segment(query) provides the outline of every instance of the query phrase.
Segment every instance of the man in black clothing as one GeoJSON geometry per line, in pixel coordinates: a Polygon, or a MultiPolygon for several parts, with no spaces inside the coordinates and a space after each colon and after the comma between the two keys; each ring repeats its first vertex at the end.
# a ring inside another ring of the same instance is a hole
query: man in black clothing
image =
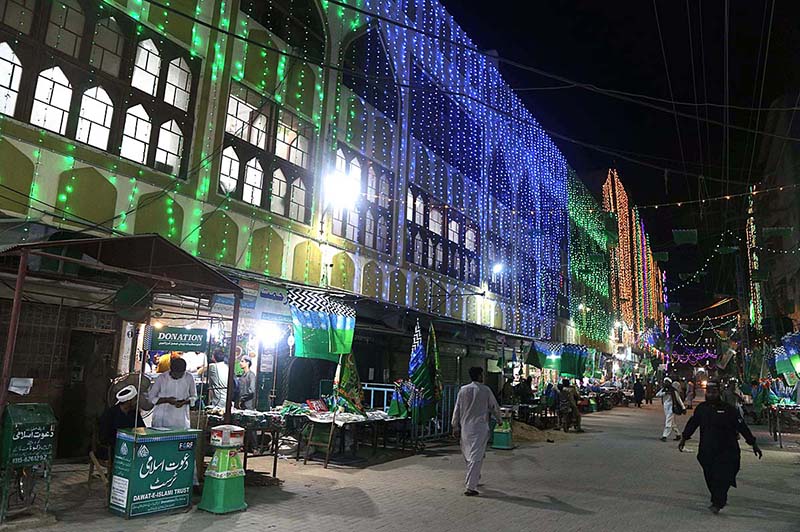
{"type": "MultiPolygon", "coordinates": [[[[117,430],[122,429],[128,429],[136,427],[146,427],[137,409],[136,399],[138,394],[135,386],[128,385],[117,392],[116,396],[117,400],[116,404],[105,411],[99,421],[99,441],[103,447],[110,448],[111,455],[113,454],[115,445],[117,430]]],[[[104,449],[98,449],[98,455],[102,455],[106,454],[104,449]]],[[[108,458],[105,456],[98,456],[103,459],[108,458]]]]}
{"type": "Polygon", "coordinates": [[[633,387],[634,395],[634,400],[637,407],[641,408],[642,403],[645,397],[645,389],[640,377],[639,377],[633,387]]]}
{"type": "Polygon", "coordinates": [[[702,466],[707,486],[711,494],[711,504],[709,508],[715,515],[726,505],[728,491],[731,486],[736,487],[736,476],[740,467],[740,449],[738,443],[738,434],[742,435],[747,443],[752,446],[754,454],[761,460],[762,453],[754,437],[745,422],[739,415],[735,407],[721,401],[718,383],[708,382],[705,402],[698,405],[683,431],[679,445],[679,450],[683,451],[686,440],[690,439],[698,427],[700,428],[700,438],[698,460],[702,466]]]}

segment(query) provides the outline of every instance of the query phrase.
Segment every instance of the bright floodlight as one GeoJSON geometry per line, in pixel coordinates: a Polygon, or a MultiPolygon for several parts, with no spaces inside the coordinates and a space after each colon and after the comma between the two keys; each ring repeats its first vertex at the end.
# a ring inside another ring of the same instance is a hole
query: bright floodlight
{"type": "Polygon", "coordinates": [[[502,272],[505,266],[501,263],[495,263],[492,268],[492,273],[494,274],[498,274],[502,272]]]}
{"type": "Polygon", "coordinates": [[[619,328],[621,327],[621,323],[620,321],[616,321],[615,324],[615,328],[619,328]]]}
{"type": "Polygon", "coordinates": [[[284,331],[281,327],[274,322],[268,321],[260,321],[256,327],[256,334],[259,344],[266,346],[274,346],[283,335],[284,331]]]}
{"type": "Polygon", "coordinates": [[[334,172],[326,176],[325,189],[325,200],[328,205],[335,209],[347,209],[353,207],[357,201],[361,191],[361,182],[359,176],[342,172],[334,172]]]}

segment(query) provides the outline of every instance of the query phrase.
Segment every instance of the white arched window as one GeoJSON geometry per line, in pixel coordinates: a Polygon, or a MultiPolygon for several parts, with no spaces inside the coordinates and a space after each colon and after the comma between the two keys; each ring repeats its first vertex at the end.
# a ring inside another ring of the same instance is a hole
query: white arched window
{"type": "Polygon", "coordinates": [[[71,85],[59,66],[40,72],[36,86],[30,122],[35,125],[60,134],[65,134],[72,93],[71,85]]]}
{"type": "Polygon", "coordinates": [[[337,150],[336,159],[336,168],[337,172],[344,174],[346,173],[346,169],[347,163],[346,158],[342,149],[341,148],[337,150]]]}
{"type": "Polygon", "coordinates": [[[417,225],[424,226],[424,217],[425,203],[422,195],[418,195],[415,201],[414,214],[414,220],[417,225]]]}
{"type": "Polygon", "coordinates": [[[228,146],[222,153],[219,181],[219,191],[224,195],[233,194],[236,190],[239,174],[239,159],[233,147],[228,146]]]}
{"type": "Polygon", "coordinates": [[[428,267],[432,270],[434,267],[434,257],[435,253],[436,245],[433,239],[428,239],[428,267]]]}
{"type": "Polygon", "coordinates": [[[450,260],[451,267],[454,272],[456,276],[460,278],[461,274],[460,254],[459,254],[458,250],[454,250],[450,260]]]}
{"type": "Polygon", "coordinates": [[[82,8],[76,0],[54,0],[51,5],[50,16],[45,41],[47,45],[73,57],[78,57],[80,50],[85,20],[82,8]]]}
{"type": "Polygon", "coordinates": [[[386,174],[382,174],[379,181],[379,206],[386,208],[390,208],[390,202],[392,197],[391,188],[388,176],[386,174]]]}
{"type": "Polygon", "coordinates": [[[460,241],[460,227],[458,222],[454,220],[450,220],[448,224],[448,237],[451,242],[458,244],[460,241]]]}
{"type": "Polygon", "coordinates": [[[152,125],[149,115],[141,105],[137,105],[127,110],[120,153],[122,157],[141,163],[145,163],[147,159],[152,125]]]}
{"type": "Polygon", "coordinates": [[[36,0],[5,0],[0,3],[0,16],[3,23],[21,33],[25,34],[29,34],[31,27],[36,6],[36,0]]]}
{"type": "Polygon", "coordinates": [[[465,237],[465,247],[469,250],[475,252],[477,249],[477,236],[474,229],[470,228],[466,230],[465,237]]]}
{"type": "Polygon", "coordinates": [[[414,263],[419,265],[423,265],[423,240],[418,232],[414,239],[414,263]]]}
{"type": "Polygon", "coordinates": [[[76,136],[77,140],[102,150],[107,150],[113,111],[113,103],[105,90],[100,87],[94,87],[85,91],[82,97],[76,136]]]}
{"type": "Polygon", "coordinates": [[[19,91],[22,69],[21,63],[16,55],[7,43],[0,43],[0,113],[10,116],[14,114],[19,91]]]}
{"type": "Polygon", "coordinates": [[[187,62],[182,58],[176,58],[169,63],[165,88],[164,101],[184,111],[188,111],[191,89],[191,72],[187,62]]]}
{"type": "Polygon", "coordinates": [[[376,234],[375,219],[373,213],[368,209],[365,218],[365,239],[364,244],[369,247],[375,247],[375,232],[376,234]]]}
{"type": "Polygon", "coordinates": [[[243,200],[253,205],[261,206],[262,196],[264,175],[262,167],[257,159],[253,157],[247,164],[245,168],[245,176],[243,192],[243,200]]]}
{"type": "Polygon", "coordinates": [[[378,217],[376,248],[377,250],[384,253],[388,252],[388,225],[385,218],[382,216],[378,217]]]}
{"type": "Polygon", "coordinates": [[[286,216],[286,199],[288,188],[288,184],[285,176],[282,170],[279,168],[273,172],[270,197],[270,210],[275,213],[286,216]]]}
{"type": "Polygon", "coordinates": [[[138,44],[131,82],[132,86],[154,96],[156,95],[160,70],[161,62],[160,52],[152,40],[148,39],[138,44]]]}
{"type": "Polygon", "coordinates": [[[407,192],[406,206],[406,210],[407,220],[412,221],[414,220],[414,209],[415,199],[413,194],[410,188],[407,192]]]}
{"type": "Polygon", "coordinates": [[[375,173],[374,166],[370,165],[368,170],[367,181],[367,200],[371,202],[375,202],[377,198],[378,190],[377,177],[375,173]]]}
{"type": "Polygon", "coordinates": [[[437,243],[435,249],[435,256],[434,269],[441,270],[444,260],[443,250],[443,246],[441,243],[437,243]]]}
{"type": "Polygon", "coordinates": [[[282,109],[278,113],[278,121],[275,142],[275,154],[281,158],[303,168],[308,168],[310,163],[310,153],[312,128],[293,114],[282,109]]]}
{"type": "Polygon", "coordinates": [[[349,175],[359,177],[359,184],[361,181],[361,163],[357,158],[353,158],[350,162],[349,175]]]}
{"type": "Polygon", "coordinates": [[[429,215],[429,229],[433,232],[438,235],[442,235],[443,223],[443,218],[442,214],[440,210],[435,208],[431,208],[429,215]]]}
{"type": "Polygon", "coordinates": [[[290,208],[289,217],[294,220],[305,223],[306,213],[306,189],[302,180],[298,178],[293,181],[291,185],[290,208]]]}
{"type": "Polygon", "coordinates": [[[113,16],[102,20],[96,25],[94,38],[91,51],[90,60],[91,65],[113,76],[118,76],[120,69],[123,50],[125,42],[124,36],[113,16]]]}
{"type": "Polygon", "coordinates": [[[346,233],[345,237],[350,240],[355,242],[358,238],[359,232],[359,227],[360,217],[357,205],[353,207],[347,211],[347,224],[346,233]]]}
{"type": "Polygon", "coordinates": [[[172,175],[178,174],[180,170],[183,144],[183,135],[177,123],[173,119],[161,125],[159,132],[155,160],[158,169],[172,175]]]}

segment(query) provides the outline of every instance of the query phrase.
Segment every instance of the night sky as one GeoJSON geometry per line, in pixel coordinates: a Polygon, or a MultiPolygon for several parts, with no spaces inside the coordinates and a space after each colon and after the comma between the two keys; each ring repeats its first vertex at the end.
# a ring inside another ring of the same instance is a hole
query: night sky
{"type": "MultiPolygon", "coordinates": [[[[762,136],[730,130],[728,172],[725,168],[723,128],[703,120],[724,121],[725,84],[725,0],[657,1],[658,15],[674,98],[671,98],[652,0],[621,1],[571,0],[488,2],[443,0],[445,6],[481,49],[497,51],[501,57],[520,62],[557,75],[599,87],[681,102],[721,104],[717,107],[678,105],[678,111],[693,116],[678,118],[683,156],[670,100],[650,102],[671,112],[663,112],[577,87],[546,89],[564,83],[501,63],[501,71],[545,129],[617,152],[658,167],[652,168],[554,138],[571,165],[597,194],[606,168],[615,164],[634,204],[642,205],[691,199],[718,196],[747,190],[743,183],[757,183],[765,170],[758,157],[762,136]],[[663,168],[669,169],[666,188],[663,168]],[[709,176],[701,182],[697,175],[709,176]]],[[[800,1],[776,0],[769,33],[772,1],[729,0],[729,104],[748,108],[768,106],[782,96],[793,106],[800,93],[800,1]],[[768,32],[769,47],[761,104],[759,98],[768,32]]],[[[733,202],[714,203],[702,212],[697,208],[642,210],[654,250],[671,252],[666,265],[670,282],[678,282],[678,272],[695,272],[717,241],[723,228],[743,228],[742,205],[733,202]],[[675,228],[698,228],[699,246],[674,246],[671,230],[675,228]]],[[[713,302],[717,295],[734,291],[733,261],[714,261],[705,283],[678,292],[685,313],[713,302]]],[[[729,123],[756,130],[757,112],[749,110],[730,110],[729,123]]],[[[766,113],[761,112],[759,129],[764,129],[766,113]]]]}

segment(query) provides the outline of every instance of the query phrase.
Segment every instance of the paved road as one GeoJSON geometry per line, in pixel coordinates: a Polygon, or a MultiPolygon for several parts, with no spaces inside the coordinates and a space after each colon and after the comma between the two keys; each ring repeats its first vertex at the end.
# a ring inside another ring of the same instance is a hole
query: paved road
{"type": "MultiPolygon", "coordinates": [[[[469,498],[462,495],[463,462],[456,448],[446,448],[364,469],[324,469],[318,465],[303,466],[282,460],[280,474],[286,481],[282,487],[248,488],[249,511],[227,516],[214,516],[194,510],[188,513],[126,521],[106,514],[93,499],[84,499],[58,511],[59,524],[42,530],[78,530],[82,532],[149,531],[203,532],[208,530],[342,531],[362,530],[459,532],[495,530],[577,531],[720,530],[727,532],[766,530],[773,532],[800,530],[797,487],[800,480],[800,454],[766,448],[764,460],[759,463],[749,452],[743,456],[739,488],[731,491],[729,505],[718,517],[710,514],[702,475],[695,458],[696,444],[690,444],[686,453],[679,453],[673,443],[659,442],[662,418],[659,405],[641,409],[623,408],[584,417],[586,432],[556,443],[527,444],[512,451],[489,451],[483,475],[485,484],[481,498],[469,498]]],[[[74,485],[72,493],[81,493],[86,484],[74,485]]]]}

